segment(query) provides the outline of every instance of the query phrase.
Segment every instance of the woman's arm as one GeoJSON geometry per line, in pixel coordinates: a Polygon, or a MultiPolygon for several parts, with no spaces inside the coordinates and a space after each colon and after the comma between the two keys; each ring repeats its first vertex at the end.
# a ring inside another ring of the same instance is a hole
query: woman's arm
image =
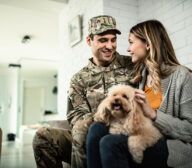
{"type": "Polygon", "coordinates": [[[169,97],[168,98],[167,105],[167,109],[173,106],[172,114],[165,114],[167,113],[164,108],[160,108],[157,112],[157,116],[155,122],[154,121],[155,124],[164,134],[173,139],[179,139],[185,142],[187,142],[191,143],[192,141],[192,74],[188,71],[187,73],[183,73],[183,74],[176,77],[176,80],[178,83],[176,83],[177,89],[175,89],[174,96],[174,100],[176,101],[169,101],[169,97]],[[179,85],[180,81],[181,81],[183,82],[179,85]]]}

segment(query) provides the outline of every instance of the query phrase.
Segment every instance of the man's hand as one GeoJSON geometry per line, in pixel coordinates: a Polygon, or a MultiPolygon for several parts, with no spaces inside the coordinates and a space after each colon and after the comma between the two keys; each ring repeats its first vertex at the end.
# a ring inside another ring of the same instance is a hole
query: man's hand
{"type": "Polygon", "coordinates": [[[89,127],[93,121],[93,119],[91,116],[90,118],[82,120],[78,120],[73,127],[73,129],[75,129],[79,131],[81,131],[87,133],[89,127]]]}

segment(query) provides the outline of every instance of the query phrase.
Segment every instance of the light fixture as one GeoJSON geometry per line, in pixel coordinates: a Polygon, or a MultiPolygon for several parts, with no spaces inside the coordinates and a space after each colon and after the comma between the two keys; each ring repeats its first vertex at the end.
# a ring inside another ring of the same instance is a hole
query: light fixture
{"type": "Polygon", "coordinates": [[[23,37],[21,42],[25,44],[26,43],[27,43],[31,40],[31,36],[30,35],[27,35],[23,36],[23,37]]]}
{"type": "Polygon", "coordinates": [[[21,68],[21,64],[10,63],[8,66],[8,67],[13,68],[21,68]]]}

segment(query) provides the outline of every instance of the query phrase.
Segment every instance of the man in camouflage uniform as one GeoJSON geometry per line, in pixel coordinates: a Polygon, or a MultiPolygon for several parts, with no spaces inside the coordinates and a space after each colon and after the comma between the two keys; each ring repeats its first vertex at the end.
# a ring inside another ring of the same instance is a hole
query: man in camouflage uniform
{"type": "Polygon", "coordinates": [[[87,42],[91,49],[92,53],[92,58],[90,58],[88,65],[74,75],[71,81],[69,92],[69,104],[71,108],[68,112],[67,117],[70,124],[73,140],[72,147],[71,144],[70,131],[51,128],[42,128],[38,130],[34,138],[33,145],[35,158],[38,168],[58,168],[62,167],[61,161],[71,163],[71,168],[86,168],[85,142],[87,131],[83,126],[91,124],[93,114],[95,113],[99,104],[104,98],[107,93],[109,88],[113,85],[121,83],[122,84],[130,84],[132,65],[130,57],[119,55],[116,51],[116,34],[122,34],[116,27],[116,22],[114,18],[110,16],[102,15],[104,16],[98,16],[90,19],[89,24],[89,34],[87,38],[87,42]],[[86,124],[83,122],[86,121],[86,124]]]}

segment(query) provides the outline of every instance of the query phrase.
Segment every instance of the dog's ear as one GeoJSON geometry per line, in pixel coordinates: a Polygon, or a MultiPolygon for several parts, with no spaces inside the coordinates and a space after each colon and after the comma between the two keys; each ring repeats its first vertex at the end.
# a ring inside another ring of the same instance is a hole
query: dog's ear
{"type": "Polygon", "coordinates": [[[133,133],[134,134],[138,132],[142,129],[142,113],[141,109],[139,105],[136,101],[132,100],[130,102],[132,107],[130,112],[129,113],[129,117],[128,117],[126,122],[125,124],[125,128],[128,129],[131,134],[133,133]]]}
{"type": "Polygon", "coordinates": [[[98,107],[97,111],[94,115],[94,121],[106,123],[104,124],[109,125],[111,113],[108,107],[107,108],[108,104],[107,102],[109,101],[106,99],[104,99],[100,104],[98,107]]]}

